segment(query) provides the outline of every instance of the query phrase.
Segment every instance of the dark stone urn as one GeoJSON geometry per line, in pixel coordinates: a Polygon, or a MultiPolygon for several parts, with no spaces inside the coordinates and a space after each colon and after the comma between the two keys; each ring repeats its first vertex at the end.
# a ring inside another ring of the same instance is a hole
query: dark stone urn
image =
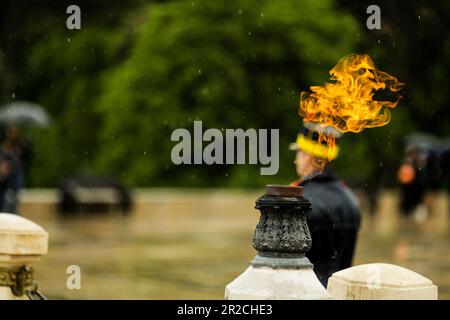
{"type": "Polygon", "coordinates": [[[267,185],[265,195],[261,196],[256,202],[256,208],[260,211],[261,215],[254,234],[253,241],[253,246],[258,252],[255,258],[251,261],[251,265],[256,268],[263,267],[293,269],[312,268],[310,261],[306,258],[305,253],[311,248],[312,242],[308,226],[306,220],[306,214],[311,208],[311,203],[306,200],[303,196],[303,187],[276,185],[267,185]]]}

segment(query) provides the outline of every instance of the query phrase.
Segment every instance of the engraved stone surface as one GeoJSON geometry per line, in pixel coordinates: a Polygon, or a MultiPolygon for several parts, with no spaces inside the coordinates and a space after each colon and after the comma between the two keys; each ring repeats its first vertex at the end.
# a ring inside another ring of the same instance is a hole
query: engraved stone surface
{"type": "Polygon", "coordinates": [[[261,215],[253,237],[253,247],[258,251],[258,255],[252,260],[251,264],[255,267],[262,267],[298,269],[312,266],[305,254],[311,247],[312,241],[305,215],[311,208],[311,204],[301,196],[302,192],[302,187],[275,186],[269,185],[266,194],[259,198],[256,202],[256,208],[260,210],[261,215]],[[289,190],[294,187],[296,190],[289,190]]]}

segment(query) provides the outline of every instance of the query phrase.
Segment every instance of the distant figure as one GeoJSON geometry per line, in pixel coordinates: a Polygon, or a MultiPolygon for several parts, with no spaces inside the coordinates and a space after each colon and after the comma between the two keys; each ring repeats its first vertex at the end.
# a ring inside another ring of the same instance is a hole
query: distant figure
{"type": "Polygon", "coordinates": [[[407,216],[416,213],[415,218],[421,220],[425,219],[428,213],[424,205],[425,197],[430,195],[434,195],[438,189],[442,184],[442,169],[440,152],[438,152],[437,141],[431,140],[429,136],[423,136],[416,134],[413,139],[409,139],[405,149],[405,155],[399,168],[398,173],[398,179],[401,185],[401,195],[400,204],[401,212],[407,216]],[[419,208],[425,209],[423,210],[415,210],[419,208]]]}
{"type": "Polygon", "coordinates": [[[3,180],[3,183],[7,183],[1,187],[6,189],[2,191],[3,193],[2,202],[0,203],[3,212],[17,213],[18,192],[25,186],[25,179],[29,162],[29,149],[25,141],[20,138],[19,133],[16,127],[10,127],[6,129],[6,134],[0,146],[1,165],[5,166],[1,173],[5,175],[8,170],[8,177],[3,180]]]}
{"type": "Polygon", "coordinates": [[[439,164],[442,170],[442,175],[443,185],[447,187],[447,191],[450,192],[450,139],[446,139],[442,145],[439,151],[439,164]]]}
{"type": "MultiPolygon", "coordinates": [[[[295,181],[290,185],[304,186],[304,197],[312,203],[312,211],[308,212],[306,216],[312,239],[312,248],[305,254],[314,265],[314,271],[321,283],[326,287],[329,278],[333,273],[351,266],[360,225],[360,213],[356,199],[352,192],[336,177],[325,158],[328,151],[328,144],[318,142],[317,124],[309,123],[304,123],[304,127],[295,144],[291,144],[291,149],[296,151],[296,170],[300,179],[295,181]],[[323,172],[321,166],[325,166],[323,172]]],[[[323,129],[325,134],[339,137],[341,133],[330,127],[323,129]]]]}
{"type": "Polygon", "coordinates": [[[12,188],[12,181],[11,177],[12,167],[11,159],[8,156],[0,154],[0,212],[10,212],[7,204],[8,202],[8,193],[12,188]]]}

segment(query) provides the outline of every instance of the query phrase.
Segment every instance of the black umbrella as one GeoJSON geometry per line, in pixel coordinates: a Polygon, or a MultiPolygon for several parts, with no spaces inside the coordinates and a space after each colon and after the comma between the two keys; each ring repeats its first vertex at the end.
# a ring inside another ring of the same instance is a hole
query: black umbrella
{"type": "Polygon", "coordinates": [[[47,127],[50,123],[50,119],[46,111],[39,105],[34,103],[22,101],[17,101],[19,102],[14,102],[4,105],[0,109],[0,123],[13,124],[31,124],[43,127],[47,127]]]}

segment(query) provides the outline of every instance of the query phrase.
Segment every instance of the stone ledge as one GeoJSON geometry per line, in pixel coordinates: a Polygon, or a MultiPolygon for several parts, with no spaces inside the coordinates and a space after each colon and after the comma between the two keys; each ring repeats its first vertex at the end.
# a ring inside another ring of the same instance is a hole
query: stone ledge
{"type": "Polygon", "coordinates": [[[432,281],[421,275],[408,269],[396,265],[381,263],[374,263],[356,266],[342,270],[333,274],[329,280],[327,289],[334,299],[347,300],[417,300],[436,300],[438,297],[438,288],[432,282],[432,281]]]}

